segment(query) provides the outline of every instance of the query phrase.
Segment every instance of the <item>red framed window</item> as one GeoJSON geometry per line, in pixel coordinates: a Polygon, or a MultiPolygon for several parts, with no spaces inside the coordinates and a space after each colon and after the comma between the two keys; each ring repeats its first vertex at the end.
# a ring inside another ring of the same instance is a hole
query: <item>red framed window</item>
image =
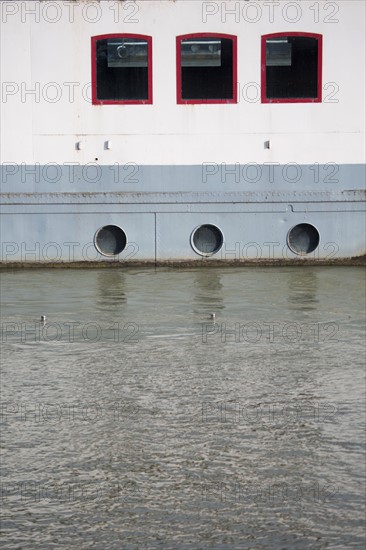
{"type": "Polygon", "coordinates": [[[134,34],[109,34],[91,37],[92,71],[92,104],[152,104],[152,40],[150,36],[134,34]]]}
{"type": "Polygon", "coordinates": [[[289,32],[270,34],[262,36],[261,67],[262,80],[261,84],[262,96],[262,103],[271,103],[322,102],[322,35],[310,33],[289,32]]]}
{"type": "Polygon", "coordinates": [[[176,41],[177,75],[177,104],[192,104],[237,103],[237,37],[232,35],[212,33],[197,33],[177,36],[176,41]]]}

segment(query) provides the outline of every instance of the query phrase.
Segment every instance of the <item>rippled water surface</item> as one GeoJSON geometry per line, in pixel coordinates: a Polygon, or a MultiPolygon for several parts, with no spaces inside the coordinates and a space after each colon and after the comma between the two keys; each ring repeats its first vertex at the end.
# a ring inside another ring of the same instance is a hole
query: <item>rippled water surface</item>
{"type": "Polygon", "coordinates": [[[8,549],[78,548],[83,549],[247,549],[364,548],[364,535],[365,307],[365,280],[362,268],[334,267],[291,268],[239,268],[183,270],[47,270],[6,272],[2,274],[1,432],[2,436],[2,547],[8,549]],[[46,325],[39,322],[42,314],[47,316],[46,325]]]}

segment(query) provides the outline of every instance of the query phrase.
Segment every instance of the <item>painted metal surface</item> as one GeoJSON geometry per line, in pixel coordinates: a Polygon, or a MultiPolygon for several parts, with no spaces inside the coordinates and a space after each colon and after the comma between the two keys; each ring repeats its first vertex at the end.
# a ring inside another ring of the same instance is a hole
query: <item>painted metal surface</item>
{"type": "Polygon", "coordinates": [[[194,227],[211,223],[223,229],[224,247],[207,261],[274,259],[291,261],[297,258],[287,245],[287,234],[295,224],[310,223],[320,232],[319,248],[303,259],[342,259],[366,254],[365,221],[364,83],[365,57],[364,39],[365,3],[341,0],[333,5],[338,9],[331,12],[321,3],[292,2],[291,10],[283,0],[270,7],[254,2],[205,2],[201,1],[97,2],[83,0],[73,3],[58,3],[53,9],[44,2],[1,3],[2,84],[1,125],[1,263],[16,263],[128,261],[203,261],[189,243],[194,227]],[[261,36],[288,32],[315,33],[323,37],[323,102],[315,104],[261,104],[261,36]],[[115,33],[150,35],[153,41],[153,105],[93,105],[91,101],[91,37],[115,33]],[[176,104],[176,36],[198,33],[223,33],[237,36],[238,103],[234,104],[176,104]],[[93,246],[96,230],[111,223],[122,228],[127,236],[127,248],[116,257],[106,260],[93,246]]]}

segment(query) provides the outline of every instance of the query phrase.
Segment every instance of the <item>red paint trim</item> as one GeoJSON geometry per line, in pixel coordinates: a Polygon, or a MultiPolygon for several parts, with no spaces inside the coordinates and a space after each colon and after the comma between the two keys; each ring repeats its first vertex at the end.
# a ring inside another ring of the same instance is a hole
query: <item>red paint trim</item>
{"type": "Polygon", "coordinates": [[[153,99],[152,74],[153,70],[152,63],[152,37],[145,35],[125,33],[119,33],[115,34],[105,34],[91,37],[91,60],[92,82],[92,105],[130,105],[153,104],[153,99]],[[97,97],[97,81],[96,77],[97,73],[96,44],[98,40],[103,40],[109,38],[134,38],[146,40],[148,45],[148,99],[144,100],[99,100],[97,97]]]}
{"type": "Polygon", "coordinates": [[[177,93],[177,104],[228,104],[237,103],[237,37],[233,35],[217,33],[206,33],[197,33],[182,35],[176,37],[176,71],[177,93]],[[182,99],[181,95],[182,85],[181,60],[181,42],[183,39],[196,38],[206,38],[204,37],[223,38],[229,39],[232,41],[233,55],[233,97],[229,99],[198,100],[200,99],[186,100],[182,99]]]}
{"type": "Polygon", "coordinates": [[[275,103],[318,103],[322,102],[322,83],[323,37],[321,34],[317,34],[304,32],[283,32],[279,33],[275,33],[261,36],[261,102],[266,104],[275,103]],[[317,98],[274,98],[268,99],[266,96],[266,40],[269,38],[286,37],[289,36],[296,36],[314,38],[318,40],[318,81],[317,98]]]}

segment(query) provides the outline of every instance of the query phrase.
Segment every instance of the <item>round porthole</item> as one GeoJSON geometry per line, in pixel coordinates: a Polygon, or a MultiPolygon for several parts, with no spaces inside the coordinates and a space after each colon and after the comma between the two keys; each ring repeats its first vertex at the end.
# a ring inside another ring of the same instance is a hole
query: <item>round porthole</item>
{"type": "Polygon", "coordinates": [[[209,256],[214,254],[218,252],[221,248],[223,244],[224,239],[223,234],[219,228],[213,225],[201,225],[192,232],[191,239],[191,245],[194,250],[199,254],[205,256],[209,256]]]}
{"type": "Polygon", "coordinates": [[[112,256],[120,254],[125,248],[127,244],[127,237],[125,233],[122,229],[117,226],[113,225],[109,225],[101,228],[97,231],[95,235],[94,242],[96,249],[103,255],[108,256],[112,256]]]}
{"type": "Polygon", "coordinates": [[[287,238],[288,245],[291,250],[295,253],[301,255],[309,254],[315,250],[319,246],[320,236],[318,230],[313,226],[309,224],[304,223],[294,226],[289,232],[287,238]]]}

